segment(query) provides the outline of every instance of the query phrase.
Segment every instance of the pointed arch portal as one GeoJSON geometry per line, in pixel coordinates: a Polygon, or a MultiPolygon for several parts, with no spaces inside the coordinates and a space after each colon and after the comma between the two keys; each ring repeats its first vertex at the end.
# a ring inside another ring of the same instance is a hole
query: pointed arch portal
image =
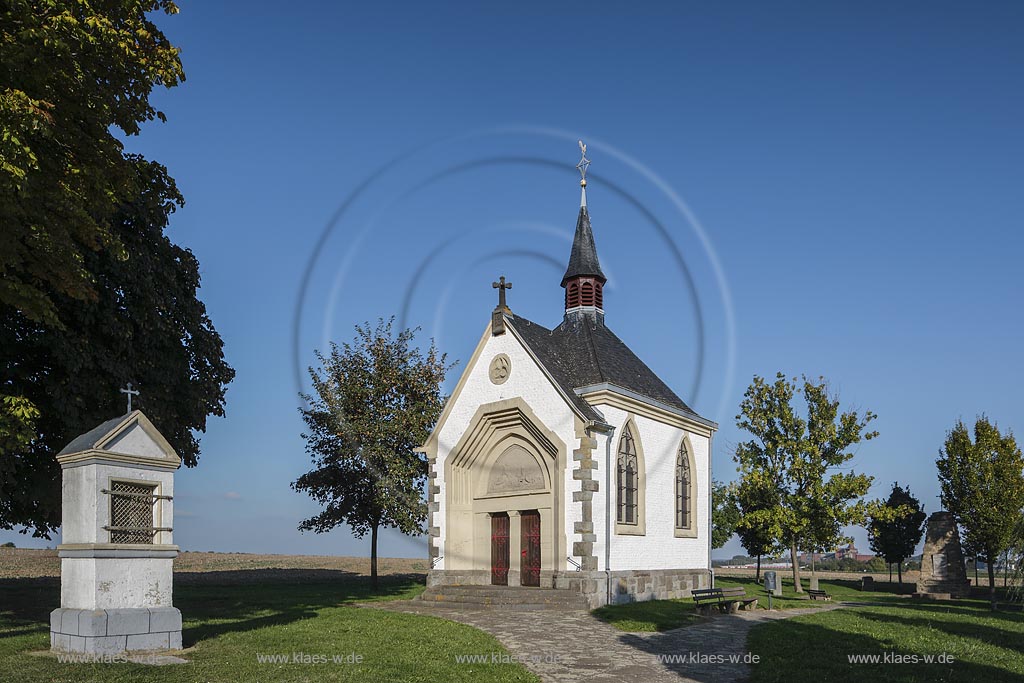
{"type": "Polygon", "coordinates": [[[564,474],[566,467],[566,445],[545,426],[520,397],[481,405],[462,437],[445,460],[446,531],[444,545],[446,569],[472,572],[481,582],[514,585],[551,586],[567,548],[564,527],[564,474]]]}

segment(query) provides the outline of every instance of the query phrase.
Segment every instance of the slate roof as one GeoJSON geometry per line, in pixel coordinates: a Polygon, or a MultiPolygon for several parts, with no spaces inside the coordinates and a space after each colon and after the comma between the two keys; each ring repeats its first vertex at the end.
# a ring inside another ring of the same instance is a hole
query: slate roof
{"type": "Polygon", "coordinates": [[[130,415],[126,414],[106,421],[89,431],[80,435],[74,439],[61,450],[58,455],[81,452],[95,448],[101,439],[130,417],[130,415]]]}
{"type": "Polygon", "coordinates": [[[580,276],[592,276],[600,278],[602,282],[607,280],[600,267],[594,238],[586,205],[580,207],[580,209],[568,266],[561,283],[563,287],[570,278],[580,276]]]}
{"type": "Polygon", "coordinates": [[[700,420],[704,420],[683,401],[605,325],[602,319],[592,314],[568,314],[561,324],[552,330],[513,314],[507,318],[512,326],[579,410],[590,419],[603,419],[594,409],[575,393],[575,389],[593,385],[608,383],[670,406],[700,420]]]}

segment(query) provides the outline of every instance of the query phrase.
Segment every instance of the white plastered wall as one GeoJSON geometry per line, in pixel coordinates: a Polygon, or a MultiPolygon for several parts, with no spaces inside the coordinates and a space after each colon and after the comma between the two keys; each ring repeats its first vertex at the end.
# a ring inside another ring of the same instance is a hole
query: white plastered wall
{"type": "MultiPolygon", "coordinates": [[[[696,479],[695,520],[697,534],[695,538],[680,538],[675,535],[674,520],[675,472],[676,454],[685,430],[605,404],[595,406],[615,428],[611,446],[611,478],[610,497],[613,515],[611,521],[612,537],[610,567],[613,571],[636,569],[708,569],[708,533],[709,511],[708,469],[710,439],[688,431],[695,469],[692,474],[696,479]],[[645,534],[641,536],[616,534],[614,513],[616,500],[615,475],[618,440],[628,419],[631,419],[644,456],[645,478],[645,534]]],[[[593,498],[593,517],[597,540],[594,550],[600,570],[605,570],[606,506],[606,451],[607,437],[598,434],[598,445],[593,454],[599,466],[593,476],[600,484],[600,490],[593,498]]]]}
{"type": "MultiPolygon", "coordinates": [[[[105,489],[110,490],[111,480],[140,481],[157,485],[157,495],[173,496],[173,471],[142,469],[138,466],[125,466],[91,463],[67,468],[63,471],[62,490],[62,521],[61,536],[63,544],[109,543],[110,534],[102,527],[110,525],[110,496],[99,492],[105,489]]],[[[155,505],[154,527],[173,526],[173,500],[160,500],[155,505]]],[[[172,532],[158,532],[154,538],[154,544],[171,544],[172,532]]]]}

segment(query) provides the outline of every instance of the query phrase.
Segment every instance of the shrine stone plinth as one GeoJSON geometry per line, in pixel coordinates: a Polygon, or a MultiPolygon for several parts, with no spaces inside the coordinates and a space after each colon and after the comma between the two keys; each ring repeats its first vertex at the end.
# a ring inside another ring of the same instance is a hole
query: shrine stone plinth
{"type": "Polygon", "coordinates": [[[173,475],[182,460],[147,418],[138,410],[104,423],[75,439],[56,456],[62,468],[62,543],[57,547],[61,563],[61,606],[51,613],[51,648],[56,651],[103,654],[181,649],[181,614],[172,604],[172,565],[179,548],[173,544],[173,475]]]}
{"type": "Polygon", "coordinates": [[[967,597],[970,592],[970,582],[967,575],[957,525],[952,512],[940,511],[932,514],[928,519],[920,573],[917,585],[916,597],[947,598],[967,597]]]}

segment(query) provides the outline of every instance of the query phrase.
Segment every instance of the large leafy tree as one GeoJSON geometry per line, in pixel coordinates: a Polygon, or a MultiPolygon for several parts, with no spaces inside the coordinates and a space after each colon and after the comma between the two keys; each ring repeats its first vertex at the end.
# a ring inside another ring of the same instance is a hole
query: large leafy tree
{"type": "Polygon", "coordinates": [[[300,410],[306,425],[306,449],[315,467],[291,484],[296,491],[305,492],[324,507],[321,513],[303,521],[298,528],[321,533],[346,523],[358,539],[371,534],[371,581],[376,588],[378,532],[380,528],[395,528],[407,534],[422,534],[427,511],[421,493],[428,469],[425,457],[417,451],[441,413],[444,402],[440,387],[450,366],[432,344],[425,354],[411,344],[416,330],[392,331],[393,320],[379,321],[375,328],[357,325],[354,342],[331,346],[330,355],[316,354],[322,368],[309,368],[315,394],[302,396],[309,406],[300,410]]]}
{"type": "MultiPolygon", "coordinates": [[[[123,239],[125,226],[136,220],[148,201],[164,205],[154,214],[157,228],[163,228],[174,203],[180,201],[169,177],[162,180],[138,158],[124,153],[123,137],[137,134],[144,123],[163,116],[149,101],[154,87],[173,87],[185,78],[177,50],[151,20],[154,12],[177,13],[171,0],[10,0],[0,3],[0,308],[5,334],[0,391],[0,527],[25,524],[44,535],[56,524],[55,465],[43,456],[69,434],[90,428],[93,416],[110,408],[105,393],[89,397],[95,406],[65,415],[55,413],[70,387],[53,385],[51,378],[76,375],[76,364],[90,377],[90,368],[116,347],[109,339],[90,339],[73,326],[109,305],[111,283],[103,279],[116,262],[131,259],[134,247],[123,239]],[[25,346],[57,339],[67,356],[41,350],[34,357],[22,357],[25,346]],[[23,380],[30,375],[58,396],[23,389],[23,380]]],[[[179,320],[170,342],[186,347],[199,373],[148,384],[148,394],[177,392],[183,383],[204,390],[230,377],[216,367],[213,376],[203,376],[201,366],[221,363],[218,338],[212,350],[190,340],[192,320],[179,320]]],[[[203,405],[221,405],[224,392],[219,388],[200,398],[187,389],[176,405],[168,407],[163,429],[172,424],[183,433],[203,428],[206,416],[194,417],[203,405]]],[[[189,297],[189,263],[174,263],[185,275],[170,288],[169,295],[189,297]]],[[[194,465],[194,439],[189,434],[171,440],[194,465]]],[[[140,372],[129,361],[113,355],[108,362],[119,363],[117,377],[140,372]]],[[[155,375],[171,369],[157,356],[146,361],[155,375]]],[[[106,383],[82,379],[76,386],[106,391],[106,383]]],[[[135,348],[144,352],[148,345],[135,340],[135,348]]]]}
{"type": "Polygon", "coordinates": [[[739,465],[742,478],[758,491],[765,503],[764,507],[744,516],[744,523],[766,530],[777,541],[791,550],[795,590],[802,592],[797,554],[800,547],[819,547],[840,539],[841,526],[862,522],[868,510],[863,498],[871,484],[872,477],[840,469],[855,456],[848,449],[860,441],[874,438],[878,432],[867,431],[867,426],[876,416],[868,410],[862,417],[857,411],[839,412],[839,399],[829,393],[825,380],[789,380],[780,372],[772,384],[756,375],[744,395],[736,425],[751,434],[751,439],[738,445],[734,456],[739,465]],[[801,416],[794,400],[799,393],[804,399],[806,417],[801,416]]]}
{"type": "Polygon", "coordinates": [[[124,247],[110,223],[121,202],[131,200],[138,192],[133,160],[125,156],[118,134],[137,135],[142,124],[162,115],[148,100],[155,86],[173,87],[185,78],[177,50],[151,20],[149,13],[160,11],[172,14],[178,10],[170,0],[7,0],[0,5],[0,221],[0,303],[15,308],[31,320],[62,326],[55,295],[88,301],[100,296],[99,283],[84,261],[89,253],[99,250],[122,256],[124,247]]]}
{"type": "Polygon", "coordinates": [[[223,344],[197,295],[200,283],[199,264],[191,252],[173,244],[164,232],[170,215],[182,199],[163,166],[130,156],[133,183],[141,190],[131,202],[122,203],[108,228],[123,250],[121,259],[101,250],[84,252],[81,263],[93,279],[94,298],[86,300],[51,291],[54,310],[63,324],[59,327],[46,324],[15,308],[0,305],[0,385],[32,406],[30,436],[23,432],[20,444],[0,443],[0,528],[26,525],[37,535],[44,536],[60,524],[60,473],[53,454],[79,434],[124,411],[124,396],[117,390],[130,381],[143,391],[136,401],[182,457],[187,466],[196,466],[200,454],[196,432],[204,432],[208,415],[223,415],[226,386],[235,374],[223,358],[223,344]]]}
{"type": "Polygon", "coordinates": [[[729,540],[735,532],[740,518],[740,511],[735,501],[731,486],[715,480],[712,484],[712,548],[717,549],[723,547],[729,540]]]}
{"type": "Polygon", "coordinates": [[[926,516],[920,501],[910,493],[909,487],[905,489],[894,482],[890,495],[886,501],[875,501],[867,529],[871,549],[875,554],[883,558],[889,565],[896,564],[899,584],[902,585],[902,565],[906,558],[911,557],[923,534],[926,516]]]}
{"type": "Polygon", "coordinates": [[[964,532],[964,545],[987,564],[991,600],[995,600],[994,566],[1000,555],[1010,547],[1024,507],[1024,457],[1011,432],[1004,434],[983,415],[976,420],[972,436],[966,425],[960,420],[949,432],[937,463],[943,506],[953,514],[964,532]]]}

